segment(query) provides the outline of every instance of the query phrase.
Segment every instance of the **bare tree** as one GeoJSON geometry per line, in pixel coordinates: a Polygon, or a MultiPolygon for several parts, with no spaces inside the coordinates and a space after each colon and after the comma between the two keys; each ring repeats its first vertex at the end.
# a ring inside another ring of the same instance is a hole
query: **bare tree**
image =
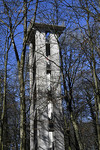
{"type": "MultiPolygon", "coordinates": [[[[26,50],[26,45],[28,41],[29,36],[32,28],[33,28],[36,18],[36,13],[38,4],[38,0],[36,2],[35,10],[34,13],[34,17],[33,22],[29,31],[27,31],[27,16],[28,6],[30,5],[31,1],[27,2],[27,0],[24,0],[22,8],[19,7],[19,10],[17,14],[14,11],[15,17],[16,15],[15,19],[13,18],[14,16],[12,15],[13,9],[11,9],[9,3],[8,3],[4,0],[2,2],[5,12],[4,12],[6,17],[4,18],[8,17],[7,21],[8,21],[6,24],[6,20],[2,19],[0,20],[8,29],[10,33],[10,36],[13,47],[15,54],[17,62],[18,69],[18,73],[20,86],[20,148],[21,150],[25,150],[26,148],[26,114],[25,97],[25,90],[24,73],[25,58],[26,50]],[[16,29],[22,22],[23,24],[24,31],[23,46],[21,56],[21,60],[19,57],[19,51],[17,47],[16,42],[15,33],[16,29]],[[21,19],[19,20],[18,21],[20,14],[21,16],[22,10],[23,8],[23,15],[21,19]]],[[[17,5],[17,1],[13,3],[16,7],[17,5]]]]}

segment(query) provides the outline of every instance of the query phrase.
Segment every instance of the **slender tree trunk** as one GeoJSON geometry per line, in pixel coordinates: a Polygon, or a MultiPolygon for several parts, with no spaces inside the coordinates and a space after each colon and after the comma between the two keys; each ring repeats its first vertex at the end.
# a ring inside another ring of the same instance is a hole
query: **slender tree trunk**
{"type": "Polygon", "coordinates": [[[7,67],[8,57],[8,53],[9,49],[8,48],[4,59],[5,61],[5,66],[4,81],[4,86],[3,101],[2,110],[1,119],[0,134],[0,144],[1,148],[0,146],[1,150],[6,150],[7,148],[7,107],[6,100],[7,86],[7,67]]]}
{"type": "Polygon", "coordinates": [[[76,142],[78,146],[77,150],[83,150],[84,149],[81,141],[79,133],[79,129],[75,119],[74,118],[72,106],[72,102],[73,98],[72,93],[72,88],[70,82],[70,78],[69,81],[69,94],[68,107],[70,115],[70,117],[74,130],[75,138],[75,142],[76,142]]]}
{"type": "Polygon", "coordinates": [[[92,73],[95,86],[95,90],[94,88],[95,92],[95,102],[96,114],[96,118],[97,132],[98,146],[98,150],[100,150],[100,102],[99,87],[98,78],[96,72],[96,63],[94,53],[94,48],[92,40],[91,30],[90,29],[89,21],[90,17],[89,19],[89,14],[88,12],[87,18],[87,22],[89,37],[89,42],[91,50],[91,59],[93,66],[91,68],[92,73]]]}
{"type": "Polygon", "coordinates": [[[78,144],[75,132],[74,130],[74,134],[75,144],[75,149],[77,150],[81,150],[79,148],[79,144],[78,144]]]}
{"type": "Polygon", "coordinates": [[[65,128],[64,133],[64,138],[65,146],[65,150],[71,150],[71,146],[70,133],[69,125],[66,121],[66,116],[64,116],[64,130],[65,128]],[[67,139],[68,141],[68,146],[67,143],[67,139]]]}
{"type": "Polygon", "coordinates": [[[19,78],[20,90],[20,150],[26,150],[26,111],[25,96],[25,89],[24,74],[24,68],[25,62],[26,46],[26,35],[27,31],[24,31],[24,38],[23,45],[23,49],[21,57],[21,60],[19,60],[19,57],[16,45],[15,43],[13,33],[11,28],[10,30],[11,34],[11,38],[15,53],[17,61],[18,71],[19,78]]]}
{"type": "Polygon", "coordinates": [[[72,112],[71,112],[70,116],[71,114],[71,119],[73,126],[76,138],[79,149],[79,150],[83,150],[83,146],[79,135],[79,131],[78,126],[75,120],[74,119],[72,112]]]}
{"type": "Polygon", "coordinates": [[[26,148],[26,114],[25,109],[26,111],[25,98],[25,92],[24,81],[24,77],[22,69],[20,69],[19,72],[19,76],[20,90],[20,150],[25,150],[26,148]]]}
{"type": "Polygon", "coordinates": [[[96,114],[96,118],[97,132],[98,145],[98,149],[100,150],[100,102],[99,89],[98,82],[95,69],[95,63],[93,59],[93,74],[96,91],[95,96],[95,102],[96,114]]]}
{"type": "MultiPolygon", "coordinates": [[[[96,116],[91,103],[91,97],[90,99],[89,95],[87,91],[87,97],[89,97],[89,99],[87,99],[87,103],[90,109],[91,116],[93,121],[94,130],[96,138],[95,140],[96,146],[97,148],[98,146],[98,139],[97,134],[98,134],[97,130],[96,117],[96,116]]],[[[86,90],[87,90],[87,89],[86,88],[86,90]]],[[[95,95],[95,92],[94,93],[95,95]]],[[[96,109],[96,106],[95,107],[96,109]]]]}
{"type": "Polygon", "coordinates": [[[27,30],[27,0],[23,0],[23,4],[24,12],[23,11],[24,17],[24,32],[23,47],[23,51],[21,56],[21,60],[19,70],[19,74],[20,90],[20,150],[26,150],[26,111],[25,96],[25,89],[24,74],[24,70],[25,60],[26,46],[27,30]]]}

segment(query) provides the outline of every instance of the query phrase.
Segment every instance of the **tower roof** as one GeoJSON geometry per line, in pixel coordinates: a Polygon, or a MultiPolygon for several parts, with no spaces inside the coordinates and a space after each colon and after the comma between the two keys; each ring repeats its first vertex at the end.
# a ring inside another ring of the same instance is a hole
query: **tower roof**
{"type": "Polygon", "coordinates": [[[51,32],[49,31],[56,32],[62,32],[65,28],[65,26],[61,26],[49,24],[39,23],[35,23],[34,25],[34,29],[38,29],[43,30],[47,32],[51,32]]]}
{"type": "MultiPolygon", "coordinates": [[[[49,24],[39,23],[34,23],[34,25],[30,34],[30,36],[28,40],[28,42],[32,39],[34,32],[34,31],[39,30],[40,31],[51,32],[57,34],[59,34],[60,35],[63,31],[65,28],[65,26],[61,26],[49,24]]],[[[29,31],[32,25],[31,22],[28,28],[28,32],[29,31]]]]}

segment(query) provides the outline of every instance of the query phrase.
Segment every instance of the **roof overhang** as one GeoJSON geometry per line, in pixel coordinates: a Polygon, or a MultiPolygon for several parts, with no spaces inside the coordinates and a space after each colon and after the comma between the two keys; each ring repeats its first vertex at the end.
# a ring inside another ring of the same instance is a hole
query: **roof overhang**
{"type": "Polygon", "coordinates": [[[39,23],[35,23],[34,25],[34,29],[39,30],[37,29],[42,30],[44,30],[46,32],[64,32],[62,31],[66,28],[63,26],[61,26],[49,24],[39,23]]]}
{"type": "MultiPolygon", "coordinates": [[[[32,40],[32,36],[35,32],[37,30],[41,32],[43,31],[48,32],[50,32],[56,34],[61,35],[65,28],[65,26],[61,26],[49,24],[39,23],[34,23],[34,27],[33,25],[32,30],[30,34],[29,40],[29,42],[31,38],[32,40]]],[[[30,25],[29,25],[28,29],[29,31],[32,25],[30,22],[30,25]]]]}

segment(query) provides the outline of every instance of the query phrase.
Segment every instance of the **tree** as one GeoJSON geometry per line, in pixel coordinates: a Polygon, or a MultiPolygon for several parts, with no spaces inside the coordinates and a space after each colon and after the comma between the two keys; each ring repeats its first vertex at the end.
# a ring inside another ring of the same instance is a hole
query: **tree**
{"type": "Polygon", "coordinates": [[[5,44],[4,51],[5,55],[4,53],[4,86],[3,95],[2,110],[1,116],[0,121],[1,119],[0,134],[0,146],[3,150],[5,146],[5,149],[7,149],[6,145],[7,141],[6,137],[7,139],[7,100],[6,96],[7,88],[7,68],[8,58],[8,54],[11,44],[9,46],[8,42],[9,44],[9,39],[8,34],[7,32],[5,44]],[[7,48],[7,52],[6,50],[7,48]]]}
{"type": "MultiPolygon", "coordinates": [[[[12,56],[14,59],[11,64],[15,63],[15,56],[17,61],[17,69],[15,68],[17,75],[19,79],[19,85],[16,78],[14,81],[16,80],[16,85],[20,86],[20,127],[18,122],[19,116],[19,96],[17,99],[15,94],[18,90],[13,91],[14,87],[13,82],[11,85],[11,90],[9,85],[8,80],[6,82],[7,74],[9,76],[9,72],[7,73],[6,66],[6,56],[5,61],[5,78],[3,74],[0,78],[0,112],[2,115],[2,121],[1,132],[6,133],[6,127],[7,125],[8,134],[11,130],[11,132],[13,139],[11,137],[9,133],[9,139],[8,145],[12,145],[18,149],[19,141],[19,127],[20,129],[20,150],[28,149],[26,147],[27,140],[26,133],[29,129],[29,110],[30,104],[28,100],[29,98],[27,93],[27,89],[30,90],[29,85],[26,81],[26,68],[25,63],[27,55],[27,45],[32,29],[34,26],[36,18],[37,16],[37,21],[44,23],[50,23],[54,25],[61,25],[61,22],[65,21],[66,30],[65,31],[61,38],[57,37],[57,39],[60,49],[61,68],[62,78],[62,88],[64,107],[64,111],[65,131],[66,147],[69,147],[69,149],[86,149],[87,147],[91,149],[91,146],[88,141],[93,144],[94,147],[100,149],[100,85],[100,73],[99,69],[100,53],[99,51],[100,47],[100,33],[99,29],[100,15],[100,11],[99,9],[100,5],[99,1],[95,0],[89,0],[91,1],[83,0],[72,1],[62,0],[48,0],[39,1],[23,0],[24,1],[12,0],[13,1],[2,0],[0,6],[1,10],[0,15],[0,25],[1,29],[8,31],[9,43],[9,50],[8,65],[12,56]],[[13,120],[13,124],[10,124],[9,120],[13,120]],[[13,113],[17,117],[13,119],[13,113]],[[8,117],[8,121],[3,120],[8,117]],[[13,106],[9,109],[8,105],[13,106]],[[91,133],[93,134],[93,138],[91,138],[91,133]],[[89,130],[89,125],[92,128],[89,130]],[[16,112],[14,109],[16,105],[16,112]],[[26,27],[30,24],[29,28],[26,27]],[[7,106],[5,105],[7,100],[7,106]],[[1,105],[3,101],[4,105],[1,105]],[[88,131],[86,134],[86,128],[88,131]],[[7,111],[7,117],[6,116],[7,111]]],[[[6,38],[1,37],[2,35],[0,34],[0,44],[2,45],[1,40],[6,42],[6,38]]],[[[1,145],[5,145],[6,141],[6,135],[4,135],[3,143],[0,143],[1,145]]],[[[2,141],[3,135],[2,137],[0,133],[0,142],[2,141]]],[[[7,53],[7,46],[5,51],[7,53]]],[[[0,55],[1,57],[1,50],[0,55]]]]}
{"type": "MultiPolygon", "coordinates": [[[[99,124],[100,112],[99,107],[100,103],[99,90],[100,89],[99,84],[100,80],[99,79],[98,68],[99,54],[98,50],[100,46],[99,42],[98,41],[100,40],[99,33],[99,25],[98,27],[99,21],[99,12],[100,14],[99,8],[100,6],[98,1],[74,1],[68,2],[65,0],[62,2],[69,10],[69,15],[70,15],[74,16],[72,17],[71,18],[73,25],[72,31],[74,30],[78,31],[79,36],[80,34],[80,38],[79,40],[76,36],[76,41],[80,40],[80,45],[82,54],[82,58],[83,56],[85,61],[84,60],[83,64],[86,64],[87,67],[84,68],[84,70],[88,70],[88,72],[92,71],[90,72],[92,73],[87,73],[90,75],[90,79],[92,75],[92,83],[94,94],[95,106],[95,110],[93,110],[91,107],[91,111],[94,111],[94,113],[96,113],[95,123],[97,132],[98,145],[98,149],[100,149],[99,143],[100,141],[100,133],[99,124]]],[[[93,100],[88,104],[92,106],[93,100]]],[[[88,77],[87,80],[88,81],[89,81],[88,77]]],[[[93,116],[93,112],[92,113],[93,116]]]]}
{"type": "MultiPolygon", "coordinates": [[[[4,12],[5,18],[8,17],[7,22],[6,24],[6,20],[1,19],[0,21],[7,27],[10,33],[10,36],[13,47],[15,54],[17,62],[18,70],[19,81],[20,87],[20,150],[25,150],[26,148],[26,114],[25,97],[25,90],[24,73],[25,58],[26,52],[26,45],[31,31],[34,25],[36,18],[36,13],[38,4],[38,0],[36,2],[35,10],[34,13],[34,17],[33,22],[29,31],[27,31],[27,18],[28,6],[30,5],[31,1],[27,2],[27,0],[24,0],[23,2],[23,6],[21,6],[22,8],[20,8],[20,5],[19,6],[19,13],[18,11],[17,15],[14,11],[16,11],[12,9],[12,5],[10,2],[10,4],[4,0],[2,2],[4,8],[4,12]],[[16,42],[15,32],[19,25],[21,25],[22,22],[23,24],[24,32],[22,52],[21,55],[21,60],[19,57],[19,51],[17,47],[16,42]],[[21,13],[23,8],[23,13],[22,18],[21,17],[19,21],[19,18],[22,13],[21,13]],[[13,16],[14,14],[16,15],[14,16],[13,16]],[[15,13],[11,13],[13,12],[15,13]]],[[[17,2],[18,1],[12,3],[16,6],[17,9],[18,5],[17,2]]]]}

